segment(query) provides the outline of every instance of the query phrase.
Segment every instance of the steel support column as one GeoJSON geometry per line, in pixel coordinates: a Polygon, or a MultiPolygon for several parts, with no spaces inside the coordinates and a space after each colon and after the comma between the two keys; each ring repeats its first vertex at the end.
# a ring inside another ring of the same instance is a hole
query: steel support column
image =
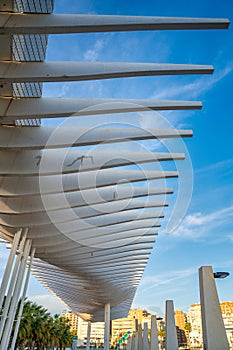
{"type": "Polygon", "coordinates": [[[25,247],[21,263],[19,269],[17,279],[12,297],[10,306],[7,320],[4,329],[0,345],[0,350],[6,350],[8,347],[11,333],[16,312],[20,294],[24,276],[25,272],[26,266],[27,261],[31,247],[31,241],[32,240],[28,239],[25,244],[25,247]]]}
{"type": "Polygon", "coordinates": [[[104,333],[104,350],[109,350],[110,334],[110,303],[106,303],[108,304],[105,304],[105,309],[104,318],[105,322],[104,333]]]}
{"type": "Polygon", "coordinates": [[[89,350],[90,348],[90,344],[91,330],[91,321],[88,321],[87,330],[87,337],[86,350],[89,350]]]}
{"type": "Polygon", "coordinates": [[[25,282],[20,304],[17,320],[14,332],[13,338],[11,344],[11,350],[14,350],[17,338],[19,328],[21,320],[23,310],[24,306],[25,299],[28,285],[31,271],[32,264],[35,253],[35,248],[33,248],[31,253],[29,267],[28,265],[28,269],[25,282]]]}
{"type": "Polygon", "coordinates": [[[9,281],[12,268],[16,252],[19,242],[21,235],[22,230],[18,230],[15,235],[12,246],[8,259],[1,285],[0,294],[0,309],[2,309],[4,298],[7,288],[9,281]]]}
{"type": "Polygon", "coordinates": [[[17,278],[16,278],[19,268],[20,263],[22,256],[27,234],[27,229],[24,229],[22,233],[22,238],[17,252],[18,254],[15,261],[13,271],[11,275],[10,283],[8,289],[5,301],[1,319],[0,324],[0,339],[1,339],[3,332],[4,327],[7,319],[10,305],[17,278]]]}

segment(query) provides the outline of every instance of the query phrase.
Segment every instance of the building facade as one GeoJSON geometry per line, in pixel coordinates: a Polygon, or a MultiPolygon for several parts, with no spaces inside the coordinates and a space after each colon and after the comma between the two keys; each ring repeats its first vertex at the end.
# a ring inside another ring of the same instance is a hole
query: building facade
{"type": "Polygon", "coordinates": [[[70,329],[73,335],[77,335],[78,327],[78,315],[70,311],[65,311],[63,312],[62,312],[61,316],[64,318],[69,320],[70,329]]]}
{"type": "MultiPolygon", "coordinates": [[[[188,316],[188,321],[190,322],[192,330],[191,329],[190,335],[190,339],[191,347],[203,346],[202,345],[202,331],[201,312],[201,308],[200,304],[192,304],[189,309],[188,316]]],[[[226,331],[227,336],[229,343],[231,349],[233,349],[233,339],[232,335],[233,327],[233,302],[221,302],[220,305],[221,310],[224,324],[226,331]]]]}
{"type": "MultiPolygon", "coordinates": [[[[104,322],[93,322],[92,324],[91,322],[91,327],[90,344],[92,344],[98,346],[102,345],[104,342],[104,322]]],[[[83,319],[79,317],[78,320],[78,344],[81,345],[86,344],[87,338],[87,334],[88,322],[84,321],[83,319]]]]}
{"type": "Polygon", "coordinates": [[[177,333],[178,345],[181,347],[186,347],[190,345],[189,342],[189,333],[186,329],[187,319],[187,314],[180,310],[176,310],[174,314],[175,316],[175,321],[177,329],[177,333]]]}

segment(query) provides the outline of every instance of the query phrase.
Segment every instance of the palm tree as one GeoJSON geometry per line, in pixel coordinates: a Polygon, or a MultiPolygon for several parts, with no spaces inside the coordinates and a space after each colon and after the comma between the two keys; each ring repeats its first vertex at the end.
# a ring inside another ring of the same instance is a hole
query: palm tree
{"type": "Polygon", "coordinates": [[[54,349],[54,345],[58,349],[63,349],[67,346],[71,346],[73,337],[70,331],[69,321],[56,314],[53,318],[46,308],[29,301],[25,300],[24,307],[22,315],[17,339],[16,346],[19,350],[23,350],[27,346],[30,350],[34,350],[35,346],[36,346],[38,350],[50,349],[54,349]]]}
{"type": "Polygon", "coordinates": [[[54,332],[53,330],[54,338],[54,344],[56,347],[57,348],[61,350],[67,346],[70,346],[72,343],[73,336],[71,332],[70,331],[69,321],[68,320],[63,318],[56,314],[55,316],[54,314],[54,332]]]}
{"type": "MultiPolygon", "coordinates": [[[[43,337],[45,333],[43,329],[45,322],[50,315],[42,306],[38,306],[37,304],[30,301],[25,301],[24,307],[21,319],[17,340],[16,344],[20,349],[24,349],[26,345],[30,347],[30,349],[34,349],[36,343],[40,342],[43,333],[43,337]]],[[[16,316],[17,318],[17,313],[16,316]]]]}

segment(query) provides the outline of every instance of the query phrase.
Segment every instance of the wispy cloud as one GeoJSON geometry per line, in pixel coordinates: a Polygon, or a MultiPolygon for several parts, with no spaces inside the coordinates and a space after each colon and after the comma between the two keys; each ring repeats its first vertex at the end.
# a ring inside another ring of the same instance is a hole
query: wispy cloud
{"type": "Polygon", "coordinates": [[[187,239],[196,239],[209,234],[212,230],[224,225],[228,225],[233,222],[233,205],[225,208],[206,214],[199,212],[194,213],[186,216],[180,226],[174,231],[173,235],[179,237],[187,239]]]}
{"type": "Polygon", "coordinates": [[[67,307],[57,300],[53,295],[46,294],[42,294],[40,295],[28,296],[28,299],[32,301],[38,303],[36,304],[42,305],[52,314],[58,313],[59,314],[63,311],[67,309],[67,307]]]}
{"type": "Polygon", "coordinates": [[[196,170],[195,172],[196,176],[198,174],[208,174],[209,177],[209,171],[215,171],[223,169],[230,167],[232,168],[233,162],[233,158],[229,159],[227,159],[216,163],[210,164],[206,166],[196,170]]]}
{"type": "Polygon", "coordinates": [[[205,93],[215,86],[215,85],[230,73],[232,72],[233,68],[233,62],[229,62],[224,68],[215,73],[210,77],[203,76],[193,81],[186,84],[182,83],[180,85],[176,83],[169,86],[169,88],[165,87],[163,89],[160,85],[160,88],[154,92],[152,98],[162,99],[166,98],[183,97],[195,98],[205,93]]]}
{"type": "Polygon", "coordinates": [[[60,93],[58,95],[59,98],[63,97],[67,97],[70,90],[70,85],[67,83],[65,83],[61,85],[60,93]]]}
{"type": "Polygon", "coordinates": [[[173,284],[179,280],[183,280],[182,279],[186,282],[187,282],[187,278],[192,276],[196,274],[196,267],[190,267],[192,268],[182,269],[183,270],[170,271],[166,273],[156,275],[152,276],[148,276],[143,278],[140,285],[140,292],[143,293],[147,292],[151,289],[155,289],[156,287],[161,286],[173,284]]]}
{"type": "Polygon", "coordinates": [[[84,54],[84,60],[87,61],[96,61],[98,58],[104,46],[104,40],[97,40],[95,43],[93,48],[87,50],[84,54]]]}

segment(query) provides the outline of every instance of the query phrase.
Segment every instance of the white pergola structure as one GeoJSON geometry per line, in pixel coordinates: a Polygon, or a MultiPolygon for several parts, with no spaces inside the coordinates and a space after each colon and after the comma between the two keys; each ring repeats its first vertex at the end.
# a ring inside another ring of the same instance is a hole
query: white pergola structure
{"type": "MultiPolygon", "coordinates": [[[[85,116],[105,114],[153,110],[180,110],[201,109],[202,105],[199,101],[104,99],[42,98],[42,82],[77,81],[142,76],[194,74],[211,74],[214,67],[205,65],[144,63],[80,62],[45,62],[48,34],[61,34],[143,30],[212,29],[226,29],[230,23],[227,19],[142,17],[86,15],[53,15],[53,0],[4,0],[0,5],[0,155],[0,237],[12,245],[2,284],[0,298],[0,308],[4,305],[0,325],[0,350],[7,349],[18,300],[25,295],[31,267],[36,278],[72,310],[88,320],[95,321],[106,320],[106,350],[109,342],[109,320],[127,315],[154,243],[163,213],[162,208],[168,205],[167,201],[154,199],[156,195],[173,193],[170,187],[148,186],[150,180],[178,177],[178,171],[148,170],[121,168],[130,165],[184,159],[184,154],[157,152],[117,152],[116,143],[140,140],[191,137],[193,131],[155,128],[148,131],[133,127],[98,127],[90,130],[77,125],[54,127],[41,126],[41,119],[85,116]],[[106,149],[95,151],[89,147],[103,143],[112,144],[112,150],[106,149]],[[27,262],[29,267],[26,281],[24,278],[27,262]],[[80,150],[80,146],[89,146],[87,151],[80,150]],[[143,185],[137,186],[140,181],[143,185]]],[[[13,350],[21,310],[11,347],[13,350]]]]}

